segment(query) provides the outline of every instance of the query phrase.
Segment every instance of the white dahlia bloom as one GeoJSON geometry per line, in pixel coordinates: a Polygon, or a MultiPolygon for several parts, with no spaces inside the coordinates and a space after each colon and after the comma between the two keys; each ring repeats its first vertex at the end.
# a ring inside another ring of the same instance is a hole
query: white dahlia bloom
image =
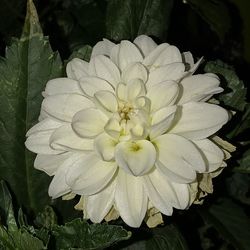
{"type": "Polygon", "coordinates": [[[130,227],[139,227],[150,209],[166,215],[172,215],[173,208],[185,209],[191,205],[197,192],[198,176],[216,171],[223,166],[225,155],[222,149],[214,143],[212,137],[229,119],[228,112],[219,106],[205,102],[214,95],[222,91],[218,77],[213,74],[193,74],[199,63],[194,64],[193,58],[190,52],[181,54],[177,47],[165,43],[158,45],[149,37],[143,35],[136,38],[133,43],[126,40],[117,45],[105,39],[95,45],[89,62],[75,58],[66,65],[67,77],[50,80],[45,88],[39,123],[27,132],[26,148],[38,154],[34,163],[35,168],[45,171],[49,176],[54,176],[49,188],[49,195],[55,198],[71,193],[81,195],[85,217],[94,222],[101,222],[113,209],[130,227]]]}

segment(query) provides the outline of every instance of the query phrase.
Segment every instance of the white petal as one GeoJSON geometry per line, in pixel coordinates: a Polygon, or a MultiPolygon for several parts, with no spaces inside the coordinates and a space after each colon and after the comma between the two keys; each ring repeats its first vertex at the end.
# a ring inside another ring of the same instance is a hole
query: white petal
{"type": "Polygon", "coordinates": [[[115,64],[108,58],[102,55],[98,55],[98,56],[92,58],[89,65],[89,74],[92,76],[96,76],[103,79],[107,81],[113,86],[115,87],[120,81],[120,74],[119,70],[115,64]]]}
{"type": "Polygon", "coordinates": [[[146,84],[147,84],[148,88],[158,83],[169,80],[175,81],[179,81],[184,75],[185,69],[185,67],[183,63],[173,63],[171,64],[165,65],[154,70],[155,71],[150,72],[148,80],[146,84]]]}
{"type": "Polygon", "coordinates": [[[204,155],[205,160],[207,164],[207,167],[206,172],[212,172],[216,170],[221,166],[224,159],[224,154],[222,150],[214,143],[208,139],[202,139],[204,140],[194,141],[193,141],[196,145],[201,151],[204,155]]]}
{"type": "Polygon", "coordinates": [[[206,168],[205,163],[198,149],[194,145],[194,144],[183,137],[171,134],[164,134],[166,135],[159,136],[154,142],[157,147],[159,152],[158,159],[156,163],[157,168],[164,174],[169,177],[173,181],[179,183],[189,183],[196,179],[196,170],[200,172],[204,172],[206,168]]]}
{"type": "Polygon", "coordinates": [[[149,197],[149,199],[157,209],[158,209],[163,213],[167,215],[171,215],[173,211],[173,207],[180,209],[184,209],[188,206],[189,202],[189,193],[187,184],[181,184],[172,182],[163,174],[156,169],[151,173],[144,177],[145,185],[145,189],[149,197]]]}
{"type": "Polygon", "coordinates": [[[115,151],[115,158],[120,168],[121,168],[126,172],[132,175],[137,176],[143,175],[148,172],[150,171],[154,164],[156,159],[156,152],[155,148],[152,143],[146,140],[140,140],[136,141],[129,141],[121,142],[116,146],[115,151]]]}
{"type": "Polygon", "coordinates": [[[189,52],[184,52],[182,53],[183,57],[183,60],[186,65],[187,63],[190,70],[194,65],[194,60],[192,55],[191,52],[187,51],[189,52]]]}
{"type": "Polygon", "coordinates": [[[122,129],[120,125],[119,120],[118,120],[114,117],[113,117],[109,119],[104,128],[105,132],[115,139],[119,139],[118,138],[120,135],[122,129]]]}
{"type": "Polygon", "coordinates": [[[118,59],[119,67],[122,71],[130,64],[136,62],[140,62],[144,59],[143,58],[140,51],[139,50],[134,44],[128,41],[124,40],[122,41],[121,42],[119,48],[119,55],[118,59]]]}
{"type": "Polygon", "coordinates": [[[86,138],[94,138],[104,130],[104,127],[108,119],[106,115],[104,113],[97,109],[93,108],[88,108],[90,109],[86,109],[82,110],[75,114],[72,121],[72,127],[75,132],[81,137],[86,138]]]}
{"type": "Polygon", "coordinates": [[[209,99],[213,95],[219,93],[223,91],[223,89],[219,87],[219,79],[216,75],[212,74],[201,74],[199,75],[194,75],[184,78],[180,83],[181,89],[181,93],[179,101],[178,99],[178,104],[183,104],[190,101],[205,101],[209,99]]]}
{"type": "Polygon", "coordinates": [[[113,177],[116,171],[117,166],[115,162],[106,162],[101,160],[94,154],[89,154],[86,156],[84,155],[71,164],[66,176],[66,182],[71,188],[74,193],[81,195],[91,195],[97,193],[107,185],[113,177]]]}
{"type": "Polygon", "coordinates": [[[190,102],[183,105],[182,107],[180,116],[176,124],[169,132],[172,133],[181,135],[187,138],[196,140],[205,138],[213,134],[219,130],[228,120],[228,114],[226,110],[218,106],[213,104],[203,103],[190,102]]]}
{"type": "Polygon", "coordinates": [[[79,94],[79,95],[83,94],[82,91],[79,86],[78,82],[72,79],[68,78],[58,78],[48,81],[48,82],[45,89],[45,96],[48,95],[67,94],[79,94]]]}
{"type": "Polygon", "coordinates": [[[54,175],[56,171],[63,163],[67,158],[69,158],[71,153],[65,153],[61,154],[55,155],[42,154],[38,154],[34,162],[34,167],[45,172],[49,175],[54,175]]]}
{"type": "Polygon", "coordinates": [[[84,93],[89,96],[93,97],[94,94],[98,91],[102,90],[113,91],[113,89],[112,85],[105,80],[98,77],[90,76],[88,77],[82,77],[79,82],[81,88],[84,93]]]}
{"type": "Polygon", "coordinates": [[[124,172],[125,171],[120,170],[118,174],[118,180],[115,195],[115,203],[121,217],[125,222],[127,224],[132,227],[139,227],[144,219],[147,208],[148,199],[147,198],[143,187],[142,178],[129,175],[124,172]]]}
{"type": "Polygon", "coordinates": [[[116,97],[113,93],[109,91],[106,91],[102,90],[104,91],[99,91],[94,94],[94,102],[103,110],[107,112],[114,113],[117,111],[118,107],[118,105],[116,97]]]}
{"type": "Polygon", "coordinates": [[[130,102],[131,102],[135,99],[140,96],[144,96],[146,94],[146,90],[145,85],[142,80],[138,79],[133,79],[135,80],[131,80],[128,85],[126,85],[126,100],[130,102]]]}
{"type": "Polygon", "coordinates": [[[67,121],[71,122],[73,116],[79,111],[86,108],[93,107],[94,105],[89,99],[83,96],[75,94],[60,94],[62,95],[49,96],[44,99],[42,105],[42,109],[48,114],[53,117],[63,121],[67,121]]]}
{"type": "Polygon", "coordinates": [[[175,114],[177,107],[175,106],[169,106],[159,110],[153,114],[152,119],[150,134],[150,138],[152,139],[161,135],[167,131],[170,126],[171,126],[175,116],[175,114]]]}
{"type": "Polygon", "coordinates": [[[121,75],[122,82],[127,83],[132,80],[135,79],[139,79],[143,81],[145,83],[147,80],[148,76],[147,69],[140,63],[131,63],[133,64],[129,64],[122,72],[122,77],[121,75]]]}
{"type": "Polygon", "coordinates": [[[114,180],[104,189],[98,193],[93,195],[88,196],[86,199],[86,207],[87,213],[91,221],[95,223],[100,223],[104,218],[110,210],[114,202],[114,197],[116,184],[116,180],[114,180]]]}
{"type": "Polygon", "coordinates": [[[53,149],[58,150],[72,151],[81,150],[79,151],[86,150],[93,150],[93,140],[79,137],[72,129],[71,125],[69,124],[65,124],[67,125],[62,126],[54,131],[50,138],[50,144],[53,149]]]}
{"type": "Polygon", "coordinates": [[[153,51],[157,46],[157,45],[153,40],[153,39],[145,35],[141,35],[139,36],[134,40],[134,44],[136,44],[142,53],[145,58],[151,51],[153,51]]]}
{"type": "Polygon", "coordinates": [[[151,112],[154,112],[166,106],[168,106],[174,103],[177,97],[178,97],[179,89],[178,85],[173,81],[166,81],[153,85],[150,89],[149,87],[148,92],[146,96],[150,99],[151,103],[151,112]]]}
{"type": "Polygon", "coordinates": [[[103,39],[103,41],[99,41],[93,48],[91,55],[91,58],[98,55],[102,55],[109,56],[112,48],[116,45],[115,44],[107,39],[103,39]]]}
{"type": "Polygon", "coordinates": [[[114,160],[114,155],[115,147],[117,143],[112,137],[105,133],[103,133],[96,138],[94,142],[94,146],[96,151],[101,157],[104,161],[109,161],[114,160]]]}
{"type": "Polygon", "coordinates": [[[89,63],[80,59],[76,58],[74,58],[67,64],[66,68],[66,72],[68,77],[75,80],[79,80],[81,77],[89,75],[88,74],[89,63]]]}

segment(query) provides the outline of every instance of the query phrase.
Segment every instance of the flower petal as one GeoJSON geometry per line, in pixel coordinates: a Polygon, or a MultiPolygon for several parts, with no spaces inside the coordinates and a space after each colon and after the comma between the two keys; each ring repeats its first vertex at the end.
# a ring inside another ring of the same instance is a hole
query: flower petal
{"type": "Polygon", "coordinates": [[[149,88],[154,85],[161,82],[170,80],[174,81],[178,81],[184,76],[185,72],[185,67],[183,63],[173,63],[171,64],[165,65],[161,67],[157,68],[153,71],[150,72],[148,80],[146,84],[148,87],[149,88]]]}
{"type": "Polygon", "coordinates": [[[118,107],[118,105],[116,97],[112,92],[103,90],[104,91],[99,91],[94,94],[94,101],[100,109],[104,110],[106,112],[114,113],[117,111],[118,107]]]}
{"type": "Polygon", "coordinates": [[[115,194],[115,204],[120,215],[125,222],[127,224],[132,227],[139,227],[144,219],[147,207],[148,200],[145,193],[143,185],[142,178],[133,176],[125,173],[124,171],[120,170],[118,174],[118,179],[115,194]]]}
{"type": "Polygon", "coordinates": [[[157,45],[153,40],[153,39],[148,36],[144,35],[141,35],[136,38],[135,37],[134,44],[136,44],[142,53],[145,58],[151,51],[153,51],[157,46],[157,45]]]}
{"type": "Polygon", "coordinates": [[[150,99],[151,103],[151,112],[154,112],[162,108],[170,105],[174,103],[177,97],[178,97],[179,89],[178,85],[173,81],[166,81],[153,85],[150,89],[149,87],[148,92],[146,96],[150,99]]]}
{"type": "Polygon", "coordinates": [[[156,163],[157,168],[164,174],[169,177],[173,181],[179,183],[190,183],[196,179],[196,171],[200,172],[204,172],[206,169],[205,163],[198,149],[194,145],[194,144],[183,137],[171,134],[165,134],[160,136],[153,141],[158,149],[159,154],[158,156],[158,160],[156,163]]]}
{"type": "Polygon", "coordinates": [[[148,75],[147,70],[143,64],[137,62],[135,63],[129,64],[122,72],[122,77],[121,75],[122,82],[127,83],[132,80],[135,79],[139,79],[143,81],[145,83],[147,81],[148,75]]]}
{"type": "Polygon", "coordinates": [[[45,94],[45,96],[49,95],[66,94],[77,94],[82,95],[83,93],[79,86],[78,82],[75,80],[68,78],[57,78],[55,79],[49,80],[46,86],[44,94],[45,94]]]}
{"type": "Polygon", "coordinates": [[[104,218],[110,210],[114,202],[114,197],[116,184],[116,180],[114,180],[104,189],[98,193],[91,195],[86,198],[86,206],[87,214],[92,222],[96,223],[100,223],[104,218]]]}
{"type": "Polygon", "coordinates": [[[91,55],[91,58],[95,56],[100,55],[110,56],[111,49],[115,46],[115,44],[107,39],[103,39],[103,41],[100,41],[93,47],[91,55]]]}
{"type": "Polygon", "coordinates": [[[71,188],[74,193],[81,195],[91,195],[97,193],[107,185],[113,177],[116,171],[117,167],[116,162],[107,162],[100,160],[98,156],[94,154],[88,154],[87,156],[83,155],[73,162],[67,172],[66,177],[66,182],[71,188]]]}
{"type": "Polygon", "coordinates": [[[204,155],[205,160],[207,164],[207,167],[206,172],[212,172],[216,170],[220,167],[221,167],[224,159],[224,154],[222,150],[214,143],[208,139],[202,139],[204,140],[193,141],[195,144],[201,151],[204,155]]]}
{"type": "Polygon", "coordinates": [[[78,80],[84,76],[87,76],[88,74],[89,63],[78,58],[74,58],[68,63],[66,67],[66,71],[68,78],[70,78],[74,80],[78,80]]]}
{"type": "Polygon", "coordinates": [[[67,125],[62,126],[54,131],[50,138],[50,145],[53,149],[58,150],[72,151],[81,150],[79,151],[86,150],[93,150],[93,140],[89,139],[82,138],[78,136],[77,135],[72,129],[71,125],[69,124],[65,124],[67,125]]]}
{"type": "Polygon", "coordinates": [[[94,138],[104,130],[104,127],[108,119],[106,115],[104,113],[97,109],[93,108],[88,108],[90,109],[86,109],[82,110],[75,114],[72,121],[72,127],[75,132],[81,137],[86,138],[94,138]]]}
{"type": "Polygon", "coordinates": [[[172,182],[164,175],[156,169],[151,173],[143,177],[145,182],[145,189],[150,201],[151,201],[156,208],[166,215],[172,215],[173,207],[180,209],[184,209],[188,206],[189,202],[189,193],[187,184],[181,184],[172,182]]]}
{"type": "Polygon", "coordinates": [[[190,102],[182,105],[181,113],[179,119],[176,123],[176,125],[168,132],[181,135],[189,139],[197,140],[205,138],[213,134],[219,130],[228,120],[229,116],[226,110],[214,104],[190,102]]]}
{"type": "Polygon", "coordinates": [[[175,116],[175,114],[177,107],[175,106],[168,106],[159,110],[152,115],[152,121],[151,125],[152,125],[150,133],[150,138],[152,139],[157,137],[161,135],[167,131],[170,126],[171,126],[175,116]]]}
{"type": "Polygon", "coordinates": [[[120,168],[121,168],[126,172],[129,174],[136,176],[144,175],[146,173],[150,171],[154,164],[156,159],[156,151],[152,143],[146,140],[139,140],[137,141],[128,141],[120,142],[115,148],[115,157],[116,161],[120,168]]]}
{"type": "Polygon", "coordinates": [[[109,82],[112,86],[116,87],[116,86],[120,81],[120,74],[119,70],[115,64],[108,58],[107,57],[102,55],[99,55],[94,57],[90,60],[89,67],[89,74],[92,76],[96,76],[105,80],[109,82]]]}
{"type": "Polygon", "coordinates": [[[83,96],[75,94],[60,94],[62,95],[49,96],[44,99],[42,105],[42,110],[44,111],[51,116],[60,120],[65,121],[71,122],[73,116],[79,111],[86,108],[93,107],[94,105],[89,99],[83,96]]]}
{"type": "Polygon", "coordinates": [[[181,89],[181,93],[179,101],[178,99],[178,104],[183,104],[190,101],[206,101],[210,98],[215,94],[222,92],[223,90],[219,85],[219,79],[216,75],[212,74],[202,74],[198,75],[194,75],[184,78],[180,83],[181,89]]]}

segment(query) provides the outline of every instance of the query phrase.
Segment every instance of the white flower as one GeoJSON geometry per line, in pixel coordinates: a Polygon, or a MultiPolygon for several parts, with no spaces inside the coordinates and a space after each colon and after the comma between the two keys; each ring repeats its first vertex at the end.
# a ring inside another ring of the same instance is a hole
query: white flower
{"type": "Polygon", "coordinates": [[[49,188],[49,195],[56,198],[71,192],[83,196],[85,216],[96,222],[102,221],[111,209],[115,209],[126,223],[132,227],[139,227],[147,212],[152,207],[166,215],[172,215],[173,208],[185,209],[192,203],[190,186],[197,182],[197,174],[213,172],[223,166],[224,152],[210,139],[228,120],[228,112],[219,106],[205,102],[221,90],[218,77],[213,74],[193,74],[199,63],[194,64],[193,58],[190,52],[181,54],[177,48],[166,43],[158,45],[149,37],[143,35],[136,38],[133,43],[125,40],[116,45],[105,39],[95,45],[89,63],[76,58],[67,64],[67,78],[60,78],[49,81],[45,89],[39,122],[28,131],[26,145],[28,149],[38,154],[34,164],[36,168],[44,171],[49,175],[54,176],[49,188]]]}

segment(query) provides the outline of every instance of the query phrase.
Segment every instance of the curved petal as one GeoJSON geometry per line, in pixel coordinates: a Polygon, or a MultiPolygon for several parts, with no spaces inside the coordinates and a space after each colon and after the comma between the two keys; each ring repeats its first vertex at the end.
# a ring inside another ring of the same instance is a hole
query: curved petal
{"type": "Polygon", "coordinates": [[[153,51],[157,46],[157,45],[153,40],[153,39],[148,36],[144,35],[139,35],[141,36],[136,37],[134,41],[134,44],[136,44],[138,48],[139,48],[145,58],[151,51],[153,51]]]}
{"type": "Polygon", "coordinates": [[[170,126],[171,126],[175,116],[175,114],[177,107],[175,106],[168,106],[166,107],[161,109],[156,112],[152,115],[152,120],[150,134],[149,134],[151,139],[155,138],[161,135],[167,131],[170,126]]]}
{"type": "Polygon", "coordinates": [[[183,59],[184,63],[188,65],[188,70],[192,68],[194,65],[194,60],[192,55],[191,52],[187,51],[188,52],[183,52],[182,55],[183,55],[183,59]]]}
{"type": "Polygon", "coordinates": [[[114,117],[113,117],[109,119],[104,128],[105,132],[115,139],[117,140],[119,137],[122,130],[122,128],[121,128],[119,120],[114,117]]]}
{"type": "Polygon", "coordinates": [[[174,81],[178,81],[184,76],[185,72],[185,67],[183,63],[173,63],[171,64],[165,65],[161,67],[157,68],[153,71],[150,72],[147,83],[146,84],[148,88],[149,88],[154,85],[161,82],[170,80],[174,81]]]}
{"type": "Polygon", "coordinates": [[[53,149],[58,150],[72,151],[81,150],[79,151],[86,150],[93,150],[93,140],[79,137],[72,129],[71,125],[69,124],[65,124],[67,125],[62,126],[54,131],[50,138],[50,145],[53,149]]]}
{"type": "Polygon", "coordinates": [[[110,181],[113,177],[116,171],[117,167],[116,162],[107,162],[100,160],[98,156],[94,154],[88,154],[87,156],[83,155],[73,162],[67,172],[66,177],[66,182],[71,188],[74,193],[81,195],[91,195],[96,193],[102,190],[110,181]]]}
{"type": "Polygon", "coordinates": [[[140,140],[136,141],[129,141],[121,142],[115,146],[115,157],[116,161],[120,168],[121,168],[126,172],[129,174],[136,176],[144,175],[145,173],[149,172],[154,165],[156,158],[156,151],[152,143],[146,140],[140,140]]]}
{"type": "Polygon", "coordinates": [[[89,67],[89,74],[92,76],[96,76],[105,80],[109,82],[112,86],[116,87],[116,86],[120,81],[120,74],[119,70],[115,64],[108,58],[107,57],[102,55],[99,55],[94,57],[90,60],[89,67]]]}
{"type": "Polygon", "coordinates": [[[150,99],[151,103],[151,112],[154,112],[160,109],[173,104],[177,98],[178,97],[179,89],[178,85],[173,81],[165,81],[154,85],[150,88],[148,88],[148,92],[146,96],[150,99]]]}
{"type": "Polygon", "coordinates": [[[183,104],[192,101],[205,101],[212,97],[212,95],[222,92],[223,90],[219,85],[220,82],[218,77],[216,75],[212,74],[202,74],[198,75],[194,75],[184,78],[180,83],[181,88],[180,99],[178,100],[178,104],[183,104]]]}
{"type": "Polygon", "coordinates": [[[88,77],[83,77],[79,80],[79,84],[83,92],[87,95],[93,97],[96,92],[103,90],[105,90],[113,92],[113,88],[112,85],[105,80],[98,77],[90,76],[86,76],[88,77]]]}
{"type": "Polygon", "coordinates": [[[182,105],[181,113],[179,119],[176,124],[169,132],[170,133],[181,135],[189,139],[196,140],[203,139],[213,134],[219,130],[228,120],[229,116],[228,117],[228,112],[224,109],[214,104],[190,102],[182,105]]]}
{"type": "Polygon", "coordinates": [[[115,46],[115,44],[107,39],[103,39],[103,41],[100,41],[93,47],[91,55],[91,58],[95,56],[100,55],[110,56],[111,49],[115,46]]]}
{"type": "Polygon", "coordinates": [[[93,108],[88,108],[90,109],[86,109],[82,110],[75,114],[72,121],[72,127],[75,132],[81,137],[86,138],[94,138],[104,130],[104,127],[108,119],[106,115],[104,113],[97,109],[93,108]]]}
{"type": "Polygon", "coordinates": [[[83,96],[75,94],[60,94],[62,95],[49,96],[44,99],[42,103],[42,110],[44,111],[51,116],[60,120],[65,121],[71,122],[73,116],[79,111],[83,109],[89,108],[94,106],[94,104],[87,98],[83,96]]]}
{"type": "Polygon", "coordinates": [[[46,95],[68,94],[77,94],[82,95],[83,93],[79,86],[78,82],[75,80],[68,78],[57,78],[55,79],[49,80],[47,84],[44,92],[46,97],[46,95]]]}
{"type": "Polygon", "coordinates": [[[116,97],[112,92],[103,90],[104,91],[99,91],[94,94],[94,101],[100,108],[106,112],[113,113],[114,113],[117,111],[118,107],[118,105],[116,97]]]}
{"type": "Polygon", "coordinates": [[[84,76],[86,76],[88,75],[89,63],[78,58],[74,58],[68,63],[66,67],[66,71],[68,78],[70,78],[74,80],[78,80],[84,76]]]}
{"type": "Polygon", "coordinates": [[[206,172],[212,172],[216,170],[220,167],[221,167],[224,159],[224,154],[222,150],[214,143],[208,139],[202,139],[204,140],[194,141],[193,141],[198,148],[200,149],[204,156],[204,158],[207,164],[207,167],[206,172]]]}
{"type": "Polygon", "coordinates": [[[172,182],[164,175],[156,169],[151,173],[144,177],[144,181],[145,189],[150,201],[154,204],[153,205],[163,213],[167,215],[171,215],[174,207],[180,209],[184,209],[188,206],[189,202],[189,192],[187,184],[181,184],[172,182]]]}
{"type": "Polygon", "coordinates": [[[114,197],[116,185],[116,180],[112,180],[110,184],[101,191],[100,192],[93,195],[88,196],[86,199],[86,206],[87,214],[92,222],[96,223],[100,223],[104,218],[110,210],[114,202],[114,197]]]}
{"type": "Polygon", "coordinates": [[[200,172],[204,172],[206,169],[205,163],[203,159],[201,154],[194,144],[186,139],[180,136],[171,134],[165,134],[160,136],[153,141],[158,149],[158,160],[156,163],[157,168],[164,174],[169,177],[173,181],[179,183],[190,183],[196,179],[196,171],[200,172]]]}
{"type": "Polygon", "coordinates": [[[148,75],[147,68],[146,70],[145,66],[140,63],[136,62],[136,63],[129,64],[122,72],[121,78],[122,80],[122,82],[127,83],[134,79],[139,79],[143,81],[145,83],[147,81],[148,75]]]}
{"type": "Polygon", "coordinates": [[[121,217],[125,222],[127,224],[132,227],[139,227],[144,219],[147,208],[148,200],[144,190],[142,178],[129,175],[124,172],[125,171],[120,170],[118,174],[118,178],[117,183],[115,194],[115,204],[119,213],[121,217]]]}

